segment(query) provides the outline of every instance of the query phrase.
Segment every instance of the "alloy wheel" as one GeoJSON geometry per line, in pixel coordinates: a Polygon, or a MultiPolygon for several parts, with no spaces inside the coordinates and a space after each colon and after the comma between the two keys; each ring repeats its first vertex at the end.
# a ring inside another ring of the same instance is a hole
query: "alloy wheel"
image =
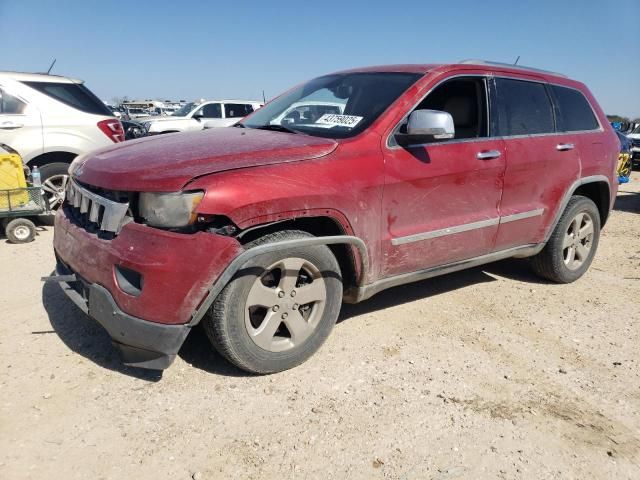
{"type": "Polygon", "coordinates": [[[302,258],[287,258],[270,265],[264,273],[255,280],[248,294],[245,307],[245,326],[253,342],[262,349],[272,352],[280,352],[292,349],[304,343],[314,331],[323,315],[326,302],[326,285],[321,273],[315,265],[302,258]]]}
{"type": "Polygon", "coordinates": [[[578,270],[588,258],[592,248],[594,232],[594,225],[592,217],[587,212],[581,212],[576,215],[571,222],[565,234],[562,245],[564,262],[568,269],[573,270],[578,270]]]}
{"type": "Polygon", "coordinates": [[[49,207],[52,211],[57,210],[62,204],[64,200],[66,187],[68,180],[68,175],[53,175],[45,180],[42,185],[49,207]]]}

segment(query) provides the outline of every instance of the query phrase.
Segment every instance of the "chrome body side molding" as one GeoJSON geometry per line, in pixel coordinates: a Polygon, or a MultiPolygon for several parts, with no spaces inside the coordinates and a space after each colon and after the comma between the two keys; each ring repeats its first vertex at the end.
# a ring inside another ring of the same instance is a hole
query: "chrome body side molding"
{"type": "Polygon", "coordinates": [[[500,217],[500,224],[502,224],[533,217],[539,216],[543,214],[545,210],[543,207],[539,209],[533,210],[510,215],[506,216],[500,217]]]}
{"type": "Polygon", "coordinates": [[[391,241],[392,245],[396,246],[419,241],[441,237],[483,228],[496,225],[520,220],[542,215],[544,212],[544,208],[528,211],[501,217],[498,217],[440,229],[406,236],[393,238],[391,241]]]}
{"type": "Polygon", "coordinates": [[[395,246],[445,236],[496,225],[499,223],[500,219],[497,217],[489,219],[460,225],[411,235],[402,237],[392,238],[391,243],[395,246]]]}

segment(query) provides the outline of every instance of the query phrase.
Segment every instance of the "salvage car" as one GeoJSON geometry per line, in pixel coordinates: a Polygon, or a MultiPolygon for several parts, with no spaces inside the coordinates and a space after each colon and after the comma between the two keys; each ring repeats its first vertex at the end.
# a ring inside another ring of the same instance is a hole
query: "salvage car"
{"type": "Polygon", "coordinates": [[[26,165],[32,168],[37,166],[41,173],[43,187],[51,210],[55,211],[63,201],[69,164],[78,155],[125,140],[121,122],[114,117],[111,110],[85,86],[83,81],[55,75],[8,72],[0,72],[0,142],[9,145],[19,153],[26,165]]]}
{"type": "Polygon", "coordinates": [[[144,117],[136,120],[144,126],[148,135],[155,135],[159,134],[201,130],[205,129],[231,126],[247,115],[253,112],[262,106],[261,102],[240,100],[221,100],[217,101],[197,102],[188,103],[169,116],[144,117]]]}
{"type": "Polygon", "coordinates": [[[633,166],[640,166],[640,126],[637,127],[628,134],[627,133],[627,138],[631,141],[632,145],[631,147],[632,159],[633,166]]]}
{"type": "Polygon", "coordinates": [[[59,282],[72,300],[106,329],[128,365],[157,369],[169,367],[191,329],[201,322],[214,348],[238,368],[255,373],[275,373],[299,365],[320,348],[336,322],[343,302],[360,302],[388,288],[511,257],[528,257],[535,272],[553,282],[568,283],[579,279],[590,267],[617,191],[616,166],[620,142],[587,86],[556,73],[477,60],[443,65],[397,65],[349,70],[316,78],[290,90],[232,127],[135,141],[75,159],[64,205],[57,215],[54,242],[57,274],[47,281],[59,282]],[[282,116],[293,104],[320,100],[344,104],[343,113],[324,113],[311,124],[280,123],[282,116]]]}

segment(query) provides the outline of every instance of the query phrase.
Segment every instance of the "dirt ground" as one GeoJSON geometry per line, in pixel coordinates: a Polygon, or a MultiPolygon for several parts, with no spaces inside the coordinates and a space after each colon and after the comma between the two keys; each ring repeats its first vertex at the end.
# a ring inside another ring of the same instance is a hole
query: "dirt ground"
{"type": "Polygon", "coordinates": [[[416,479],[640,479],[640,171],[629,185],[623,185],[614,211],[604,231],[596,260],[585,277],[571,285],[548,284],[532,275],[525,260],[511,260],[387,291],[358,306],[344,306],[340,322],[323,348],[309,362],[288,372],[269,376],[246,376],[211,351],[201,329],[192,332],[175,363],[161,375],[122,366],[105,332],[76,309],[56,286],[38,280],[53,271],[52,230],[42,230],[34,244],[13,246],[0,239],[0,479],[225,479],[229,478],[416,479]]]}

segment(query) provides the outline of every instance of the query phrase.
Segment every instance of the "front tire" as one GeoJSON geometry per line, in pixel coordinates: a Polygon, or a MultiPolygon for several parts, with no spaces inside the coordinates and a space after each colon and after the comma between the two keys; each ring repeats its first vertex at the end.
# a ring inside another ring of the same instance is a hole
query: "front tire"
{"type": "Polygon", "coordinates": [[[558,283],[570,283],[581,277],[587,270],[592,262],[599,242],[600,230],[600,218],[598,209],[593,201],[588,198],[576,195],[571,198],[549,240],[542,251],[532,258],[532,267],[537,274],[545,278],[558,283]]]}
{"type": "MultiPolygon", "coordinates": [[[[333,328],[341,308],[343,288],[339,264],[327,245],[301,248],[291,248],[258,256],[246,263],[219,295],[204,319],[204,328],[211,342],[218,352],[237,367],[248,372],[262,374],[278,372],[292,368],[304,362],[320,348],[333,328]]],[[[309,233],[298,231],[284,231],[268,235],[248,244],[247,248],[278,241],[313,238],[309,233]]]]}

